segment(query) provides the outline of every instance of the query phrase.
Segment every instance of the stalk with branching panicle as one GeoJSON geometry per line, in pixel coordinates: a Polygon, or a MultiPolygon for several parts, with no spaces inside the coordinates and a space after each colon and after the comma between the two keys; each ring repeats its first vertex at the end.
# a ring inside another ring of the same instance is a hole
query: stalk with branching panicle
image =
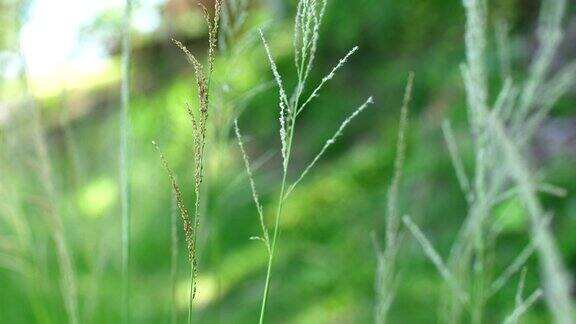
{"type": "MultiPolygon", "coordinates": [[[[252,27],[248,21],[251,0],[227,0],[222,3],[220,26],[218,33],[218,60],[220,64],[218,78],[212,81],[212,89],[211,112],[209,122],[210,126],[207,133],[208,150],[206,154],[210,161],[207,165],[206,173],[212,175],[204,181],[204,196],[211,201],[204,203],[204,210],[209,208],[210,218],[206,220],[206,225],[211,227],[209,240],[211,253],[211,263],[215,269],[216,291],[215,299],[220,299],[222,291],[222,274],[224,270],[220,265],[222,261],[221,227],[226,199],[224,192],[230,190],[234,185],[226,180],[230,175],[226,166],[226,156],[221,152],[235,145],[235,141],[230,135],[235,119],[244,111],[255,96],[272,87],[274,83],[270,81],[265,82],[247,90],[243,89],[242,84],[233,81],[237,75],[244,73],[248,67],[241,64],[248,52],[254,51],[259,44],[258,30],[252,27]],[[217,193],[209,196],[208,192],[217,193]]],[[[215,322],[220,317],[222,305],[216,304],[214,311],[216,315],[215,322]]]]}
{"type": "Polygon", "coordinates": [[[159,147],[155,142],[153,143],[159,153],[163,166],[167,171],[172,185],[178,208],[182,218],[190,265],[190,282],[188,312],[188,323],[192,322],[192,305],[197,291],[196,280],[198,268],[196,251],[201,209],[201,193],[203,188],[205,151],[210,100],[210,81],[214,66],[221,9],[221,0],[215,0],[214,15],[212,19],[207,8],[199,4],[203,11],[208,29],[209,43],[208,50],[207,69],[180,41],[172,40],[184,53],[193,67],[195,74],[198,98],[198,108],[195,112],[191,105],[187,105],[187,114],[191,123],[193,136],[194,168],[194,188],[195,196],[194,211],[192,217],[186,208],[180,189],[175,177],[159,147]]]}
{"type": "MultiPolygon", "coordinates": [[[[566,271],[553,235],[546,221],[547,215],[538,198],[538,183],[521,153],[540,124],[559,98],[574,80],[573,73],[575,63],[570,64],[548,79],[552,61],[562,36],[562,20],[566,7],[565,0],[544,0],[542,4],[538,29],[538,36],[540,40],[540,47],[530,67],[528,78],[524,84],[516,108],[507,116],[502,115],[499,109],[494,109],[490,112],[481,113],[487,126],[486,133],[491,137],[492,145],[504,158],[507,162],[503,169],[516,184],[519,197],[523,202],[531,221],[532,239],[538,254],[544,283],[544,296],[556,321],[560,323],[573,323],[574,319],[566,271]],[[504,125],[510,125],[508,131],[504,125]]],[[[473,76],[465,73],[465,81],[468,87],[475,90],[477,87],[473,85],[473,76]]]]}
{"type": "Polygon", "coordinates": [[[53,169],[48,149],[48,145],[43,125],[41,119],[40,107],[36,103],[32,97],[27,77],[27,65],[19,44],[18,51],[21,62],[21,67],[20,76],[22,83],[24,93],[28,96],[25,103],[27,108],[29,108],[31,127],[31,137],[32,141],[31,145],[38,162],[37,168],[32,171],[39,182],[44,198],[45,209],[42,215],[44,219],[46,227],[54,243],[60,278],[59,282],[65,310],[69,322],[75,324],[79,322],[78,307],[78,296],[77,281],[73,258],[69,247],[64,228],[60,206],[59,193],[53,175],[53,169]]]}
{"type": "Polygon", "coordinates": [[[262,236],[253,237],[265,243],[268,255],[268,261],[259,319],[259,324],[264,322],[273,265],[279,230],[279,224],[285,202],[298,184],[315,165],[328,149],[343,132],[349,123],[374,101],[370,97],[356,109],[341,125],[331,138],[329,138],[319,152],[291,185],[288,176],[297,117],[318,95],[320,91],[324,86],[359,48],[355,47],[339,61],[337,65],[322,80],[309,96],[303,97],[314,62],[319,39],[319,31],[326,8],[327,0],[299,0],[295,20],[294,37],[295,65],[297,76],[297,83],[293,92],[289,95],[285,88],[268,43],[261,30],[260,34],[279,93],[279,106],[280,138],[282,161],[282,178],[278,200],[278,204],[275,214],[273,231],[271,238],[264,222],[262,206],[259,201],[252,172],[237,123],[235,125],[235,130],[252,190],[254,200],[260,219],[262,230],[262,236]]]}
{"type": "Polygon", "coordinates": [[[530,67],[527,80],[522,85],[515,85],[510,76],[510,62],[503,43],[507,35],[502,27],[498,33],[500,64],[504,78],[503,86],[492,106],[489,102],[486,44],[486,23],[488,19],[486,0],[463,0],[467,20],[465,36],[467,59],[462,69],[468,104],[468,117],[474,145],[475,167],[473,180],[468,179],[459,155],[454,135],[449,123],[445,123],[443,128],[451,157],[458,179],[469,205],[469,213],[452,247],[448,264],[460,286],[469,286],[470,305],[462,304],[456,296],[444,299],[448,307],[443,313],[446,321],[458,321],[465,306],[473,322],[481,323],[485,302],[505,285],[511,276],[520,269],[534,250],[538,253],[544,281],[544,294],[554,317],[559,323],[572,323],[573,319],[565,271],[553,236],[548,226],[547,214],[540,204],[537,193],[542,191],[549,192],[547,184],[542,184],[534,177],[522,155],[538,127],[559,98],[573,81],[573,75],[576,70],[576,62],[569,64],[550,77],[550,66],[562,35],[561,22],[566,5],[564,0],[543,0],[538,29],[540,47],[530,67]],[[491,283],[487,261],[488,247],[493,246],[500,230],[497,225],[490,221],[493,216],[493,209],[498,203],[517,195],[523,201],[531,220],[532,242],[518,256],[500,277],[491,283]]]}

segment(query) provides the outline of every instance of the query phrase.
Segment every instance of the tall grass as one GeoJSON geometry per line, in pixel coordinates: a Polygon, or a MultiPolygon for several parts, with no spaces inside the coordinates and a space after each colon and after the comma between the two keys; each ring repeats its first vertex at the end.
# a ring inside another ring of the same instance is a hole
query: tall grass
{"type": "Polygon", "coordinates": [[[121,93],[120,132],[119,159],[120,203],[121,201],[121,277],[122,281],[121,294],[122,322],[127,324],[130,320],[130,311],[129,286],[130,278],[129,274],[130,246],[130,217],[129,166],[129,145],[130,123],[129,113],[130,103],[130,87],[131,83],[130,72],[131,48],[130,29],[132,5],[132,0],[126,0],[124,12],[122,32],[121,93]]]}
{"type": "MultiPolygon", "coordinates": [[[[205,70],[197,58],[179,42],[174,40],[175,44],[183,50],[195,70],[199,95],[199,107],[197,111],[187,103],[187,111],[194,137],[195,175],[195,192],[196,200],[193,224],[199,224],[201,220],[206,222],[207,231],[199,231],[193,225],[189,232],[194,241],[198,240],[202,233],[209,233],[209,238],[205,241],[211,243],[212,260],[216,278],[216,298],[220,298],[221,288],[221,274],[220,263],[221,253],[220,220],[224,215],[223,207],[226,198],[224,194],[207,194],[214,191],[211,187],[216,187],[225,184],[228,190],[231,186],[226,185],[226,157],[222,155],[222,150],[234,144],[229,135],[235,120],[247,107],[255,96],[272,87],[273,82],[265,82],[245,91],[238,89],[242,86],[234,84],[231,80],[243,71],[241,59],[257,45],[259,39],[257,30],[248,28],[247,20],[249,15],[250,0],[231,0],[215,3],[214,18],[210,20],[207,8],[202,7],[208,28],[209,39],[208,66],[205,70]],[[218,67],[216,78],[212,77],[215,60],[222,64],[218,67]]],[[[196,262],[197,242],[190,247],[193,251],[192,263],[196,262]]],[[[191,299],[194,298],[196,286],[195,277],[190,279],[194,286],[191,299]]],[[[219,317],[218,305],[215,311],[219,317]]],[[[194,277],[198,272],[194,270],[194,277]]]]}
{"type": "MultiPolygon", "coordinates": [[[[557,190],[548,190],[551,186],[536,179],[528,164],[524,153],[534,133],[559,98],[573,81],[574,62],[551,75],[550,67],[562,35],[561,23],[566,4],[561,0],[544,0],[541,7],[538,30],[540,46],[531,65],[525,82],[515,81],[510,78],[510,64],[506,48],[499,48],[500,65],[505,79],[493,105],[489,103],[487,56],[487,29],[488,13],[487,2],[483,0],[463,0],[466,17],[465,43],[466,47],[466,62],[461,68],[466,91],[468,117],[472,138],[475,161],[474,173],[471,181],[466,173],[452,129],[447,121],[442,127],[457,177],[469,206],[468,214],[451,249],[448,262],[444,263],[417,227],[407,218],[405,222],[439,270],[446,282],[446,295],[441,312],[444,322],[460,322],[464,314],[474,323],[483,323],[486,304],[522,267],[535,250],[539,259],[545,299],[556,323],[574,323],[574,316],[568,290],[567,275],[553,234],[548,225],[548,214],[541,205],[538,194],[542,192],[557,194],[557,190]],[[499,277],[493,278],[492,260],[495,256],[495,247],[501,229],[494,220],[494,207],[501,202],[517,196],[521,200],[530,218],[530,234],[531,242],[513,261],[499,277]]],[[[515,309],[505,322],[515,322],[540,296],[541,291],[537,290],[524,300],[518,296],[515,309]]],[[[505,46],[506,32],[502,27],[497,34],[499,47],[505,46]]]]}
{"type": "MultiPolygon", "coordinates": [[[[503,155],[506,162],[505,171],[516,183],[519,195],[530,218],[532,237],[539,259],[544,287],[544,296],[556,322],[561,323],[574,323],[574,317],[568,287],[567,274],[553,234],[545,221],[546,215],[538,197],[538,184],[521,153],[538,126],[561,94],[565,92],[569,82],[564,81],[560,87],[555,84],[556,75],[548,81],[552,61],[560,41],[562,33],[561,25],[567,3],[562,0],[544,0],[542,4],[539,21],[538,32],[540,47],[531,65],[526,82],[522,85],[522,89],[516,109],[512,108],[510,116],[503,116],[497,106],[489,113],[486,105],[478,104],[473,110],[478,124],[485,123],[480,130],[491,144],[494,151],[503,155]],[[552,87],[555,91],[554,97],[543,103],[538,101],[538,94],[547,97],[552,87]],[[504,126],[506,122],[510,125],[508,132],[504,126]],[[516,135],[510,139],[507,132],[516,135]]],[[[473,72],[472,66],[480,61],[486,62],[485,54],[476,47],[477,43],[471,38],[467,38],[468,53],[477,53],[468,57],[467,67],[463,68],[464,77],[468,92],[469,102],[476,101],[472,98],[478,93],[487,92],[486,78],[485,71],[473,72]]],[[[483,28],[469,18],[468,34],[472,34],[472,30],[483,28]]],[[[502,91],[503,100],[512,101],[505,95],[511,93],[505,87],[502,91]]],[[[474,15],[474,6],[467,6],[468,15],[474,15]]]]}
{"type": "Polygon", "coordinates": [[[77,280],[72,257],[64,231],[64,226],[60,211],[59,202],[59,195],[53,177],[53,173],[46,140],[43,127],[41,122],[39,109],[31,99],[32,137],[33,145],[38,161],[38,175],[41,187],[46,197],[46,203],[43,215],[49,232],[55,245],[57,259],[60,271],[60,284],[67,316],[70,323],[78,323],[79,319],[78,314],[78,303],[77,280]]]}
{"type": "Polygon", "coordinates": [[[290,185],[289,173],[298,116],[319,94],[324,85],[333,78],[338,70],[343,67],[351,55],[358,51],[357,46],[350,50],[320,82],[308,96],[304,96],[315,60],[322,22],[326,10],[327,0],[300,0],[297,5],[297,10],[294,25],[294,65],[297,77],[297,83],[292,92],[288,93],[285,88],[282,77],[278,70],[271,48],[262,30],[260,30],[260,35],[279,93],[279,130],[282,161],[282,178],[279,191],[278,204],[275,212],[274,223],[271,237],[264,221],[263,208],[259,200],[248,156],[247,156],[237,122],[235,124],[235,131],[243,158],[250,183],[254,200],[258,213],[262,230],[262,235],[253,238],[262,241],[265,245],[268,256],[267,267],[259,319],[259,324],[264,322],[266,313],[274,260],[278,241],[279,227],[285,204],[287,199],[303,178],[307,175],[337,138],[341,136],[348,124],[373,102],[371,96],[350,115],[346,118],[331,138],[329,138],[319,152],[290,185]]]}
{"type": "Polygon", "coordinates": [[[194,226],[190,218],[189,212],[185,205],[184,199],[180,187],[177,182],[174,173],[169,166],[167,161],[159,146],[155,141],[153,143],[159,155],[164,168],[167,172],[170,179],[175,201],[182,220],[184,235],[186,242],[189,262],[191,267],[190,278],[191,282],[189,296],[190,300],[188,305],[189,309],[188,321],[191,322],[192,310],[192,304],[195,292],[195,270],[196,272],[195,264],[196,252],[194,244],[194,239],[195,233],[194,226]]]}
{"type": "Polygon", "coordinates": [[[64,231],[64,225],[59,204],[60,200],[58,191],[53,176],[53,172],[48,149],[48,144],[45,136],[40,114],[39,108],[31,98],[32,137],[34,150],[37,156],[38,166],[38,175],[41,186],[46,198],[46,206],[44,212],[45,221],[50,234],[55,245],[57,259],[60,271],[60,283],[63,296],[65,309],[70,323],[78,323],[79,319],[78,312],[78,297],[76,273],[74,269],[74,263],[64,231]]]}
{"type": "MultiPolygon", "coordinates": [[[[22,277],[23,289],[32,309],[33,318],[38,322],[46,321],[49,317],[49,310],[46,304],[41,301],[45,290],[45,282],[42,277],[42,271],[39,261],[38,244],[34,237],[33,226],[34,224],[27,215],[22,205],[23,197],[21,184],[14,180],[7,177],[0,184],[0,223],[4,234],[0,238],[0,268],[14,272],[22,277]]],[[[18,171],[17,166],[19,158],[15,158],[16,152],[13,146],[18,135],[12,130],[7,130],[11,139],[0,145],[3,154],[0,158],[0,169],[2,174],[14,174],[18,171]]]]}
{"type": "Polygon", "coordinates": [[[49,153],[47,141],[44,128],[42,124],[40,109],[33,97],[28,81],[27,63],[21,51],[20,56],[22,64],[21,76],[23,91],[27,97],[26,104],[29,109],[31,139],[32,141],[31,146],[35,155],[37,163],[30,171],[37,177],[44,198],[42,212],[42,218],[55,247],[56,257],[59,269],[59,280],[60,288],[68,321],[75,324],[79,322],[78,307],[78,294],[77,281],[73,258],[68,243],[65,232],[60,206],[60,195],[54,180],[52,164],[49,153]]]}
{"type": "Polygon", "coordinates": [[[515,298],[515,307],[511,314],[505,319],[504,323],[509,324],[518,323],[521,316],[541,297],[542,293],[541,289],[537,289],[530,295],[525,299],[523,298],[526,276],[527,270],[528,269],[524,268],[521,273],[517,290],[515,298]]]}
{"type": "MultiPolygon", "coordinates": [[[[514,70],[509,51],[509,29],[504,21],[498,23],[495,36],[500,69],[501,88],[495,93],[490,92],[489,43],[488,23],[490,19],[487,0],[463,0],[466,17],[465,39],[466,59],[461,68],[467,100],[467,112],[474,159],[473,170],[467,170],[456,132],[448,120],[443,123],[442,128],[449,156],[468,209],[448,255],[444,257],[412,218],[403,215],[398,202],[404,170],[409,105],[411,101],[414,76],[409,74],[402,103],[392,180],[387,192],[385,237],[381,248],[375,235],[376,262],[374,322],[386,323],[397,292],[401,286],[399,255],[406,234],[411,234],[438,272],[445,286],[441,296],[441,321],[452,323],[467,321],[480,324],[493,320],[487,316],[488,303],[519,275],[513,308],[500,319],[505,323],[517,323],[542,297],[556,323],[576,323],[570,291],[569,277],[551,227],[552,217],[541,201],[541,194],[565,195],[563,190],[545,182],[535,174],[527,154],[533,137],[560,97],[574,84],[576,60],[558,69],[551,68],[563,35],[562,22],[568,3],[564,0],[543,0],[537,30],[539,47],[522,80],[514,70]],[[496,207],[512,198],[520,201],[529,219],[528,242],[500,273],[494,266],[502,225],[496,218],[496,207]],[[539,259],[541,286],[527,293],[527,262],[534,254],[539,259]]],[[[178,323],[177,299],[179,223],[180,216],[189,263],[188,324],[193,320],[193,304],[198,288],[199,233],[205,217],[221,211],[208,209],[207,159],[212,157],[211,145],[226,147],[230,138],[230,128],[234,132],[255,207],[260,234],[250,238],[264,244],[266,255],[266,271],[258,316],[259,323],[264,323],[269,313],[274,267],[279,251],[280,226],[288,200],[355,118],[374,103],[371,96],[349,114],[304,167],[296,170],[293,165],[300,115],[306,109],[310,109],[321,92],[359,49],[355,45],[315,84],[311,79],[319,44],[322,24],[327,9],[327,0],[298,0],[293,35],[295,87],[288,90],[273,54],[274,44],[269,42],[263,30],[241,40],[249,44],[261,41],[278,93],[278,118],[281,165],[276,204],[268,221],[255,178],[256,170],[252,163],[237,118],[254,95],[271,87],[267,83],[242,94],[241,99],[226,97],[227,83],[220,88],[211,83],[218,50],[226,52],[229,65],[245,44],[235,46],[247,18],[248,0],[215,1],[214,15],[202,6],[208,29],[208,52],[205,64],[179,41],[172,40],[184,53],[194,70],[198,99],[197,106],[187,105],[186,111],[192,134],[194,194],[193,210],[187,207],[188,202],[167,157],[157,143],[153,142],[171,185],[173,202],[170,218],[170,322],[178,323]]],[[[0,180],[0,209],[2,228],[0,239],[0,266],[24,275],[26,291],[37,322],[52,322],[51,302],[45,302],[51,293],[49,258],[54,258],[58,268],[58,283],[67,322],[74,323],[90,320],[91,315],[79,316],[80,307],[88,314],[93,313],[92,295],[80,304],[78,280],[62,213],[64,198],[59,190],[40,110],[28,88],[24,63],[22,74],[23,88],[26,95],[24,115],[30,123],[22,133],[29,131],[30,142],[16,142],[34,155],[33,167],[16,166],[17,171],[33,179],[0,180]],[[43,228],[33,229],[36,221],[26,215],[31,210],[26,205],[24,185],[37,184],[41,199],[37,207],[42,217],[37,221],[43,228]],[[35,236],[45,235],[54,242],[54,256],[48,254],[39,262],[40,245],[35,236]],[[4,230],[12,235],[4,241],[4,230]]],[[[126,0],[121,38],[120,136],[118,146],[121,217],[121,272],[120,305],[122,323],[131,322],[130,269],[130,147],[131,127],[130,123],[131,53],[130,25],[133,1],[126,0]]],[[[2,174],[11,174],[19,160],[4,162],[12,157],[9,153],[0,166],[2,174]]],[[[220,158],[217,172],[225,170],[224,160],[220,158]]]]}
{"type": "Polygon", "coordinates": [[[188,257],[190,264],[190,279],[188,313],[188,323],[192,322],[193,301],[196,295],[197,289],[196,281],[198,269],[197,258],[197,242],[200,220],[204,174],[204,164],[210,102],[210,88],[211,76],[213,71],[216,52],[220,17],[221,13],[221,1],[215,0],[214,15],[212,19],[207,8],[200,4],[208,27],[209,42],[207,64],[207,68],[180,42],[173,39],[174,44],[183,51],[194,70],[198,97],[198,107],[196,111],[189,105],[187,105],[187,112],[191,125],[193,136],[194,170],[194,188],[195,196],[194,209],[192,217],[187,209],[181,191],[174,174],[170,168],[167,161],[156,142],[152,142],[157,150],[163,165],[167,171],[171,181],[177,205],[181,215],[188,252],[188,257]]]}
{"type": "Polygon", "coordinates": [[[397,258],[401,242],[400,233],[400,216],[398,202],[398,194],[400,182],[402,176],[405,157],[406,143],[406,133],[408,121],[408,114],[409,106],[412,95],[412,91],[414,76],[411,72],[409,76],[401,109],[398,136],[396,148],[396,157],[394,163],[394,171],[391,184],[388,193],[386,208],[386,232],[384,248],[380,247],[378,240],[374,235],[374,240],[376,249],[377,263],[375,283],[375,323],[386,323],[389,311],[394,299],[395,294],[398,286],[398,275],[397,258]]]}

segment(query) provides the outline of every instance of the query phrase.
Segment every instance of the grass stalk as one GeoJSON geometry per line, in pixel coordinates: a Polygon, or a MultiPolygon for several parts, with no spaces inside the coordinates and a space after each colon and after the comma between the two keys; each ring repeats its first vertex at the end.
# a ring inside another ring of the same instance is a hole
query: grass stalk
{"type": "Polygon", "coordinates": [[[425,235],[409,216],[404,216],[402,219],[405,225],[421,246],[426,255],[433,263],[444,280],[449,284],[454,293],[463,304],[468,304],[470,300],[468,294],[464,291],[455,277],[442,258],[425,235]]]}
{"type": "Polygon", "coordinates": [[[519,318],[542,296],[542,290],[537,289],[517,306],[509,316],[505,319],[504,324],[509,324],[518,323],[519,318]]]}
{"type": "Polygon", "coordinates": [[[262,237],[254,237],[255,239],[259,239],[265,244],[269,254],[270,254],[270,242],[268,230],[265,224],[263,210],[263,208],[260,202],[258,193],[255,182],[251,165],[243,143],[241,134],[239,129],[237,120],[234,120],[234,126],[235,134],[237,138],[238,144],[241,151],[245,166],[247,176],[250,183],[252,194],[253,199],[256,206],[259,217],[262,233],[262,237]]]}
{"type": "MultiPolygon", "coordinates": [[[[265,242],[268,249],[268,258],[264,288],[261,305],[259,319],[260,324],[264,322],[270,287],[272,268],[275,255],[279,232],[279,226],[286,199],[295,187],[312,168],[329,147],[334,143],[336,138],[340,136],[345,127],[360,113],[374,101],[370,98],[347,118],[332,137],[326,143],[309,165],[304,170],[294,183],[288,186],[288,174],[295,134],[296,122],[299,113],[316,97],[326,82],[333,78],[335,74],[347,61],[350,56],[357,51],[357,46],[347,53],[314,90],[308,99],[301,104],[302,95],[305,90],[308,78],[314,62],[319,36],[319,30],[327,4],[327,0],[299,0],[297,9],[294,32],[295,68],[297,73],[298,81],[290,98],[285,90],[281,75],[278,70],[269,46],[261,29],[260,34],[279,93],[280,123],[280,135],[282,159],[282,179],[279,192],[278,203],[275,214],[273,231],[271,239],[266,238],[268,232],[263,225],[264,238],[258,238],[265,242]]],[[[243,155],[245,156],[239,134],[237,134],[243,155]]],[[[255,197],[257,209],[260,205],[255,197]]],[[[248,166],[246,172],[250,172],[248,166]]]]}
{"type": "Polygon", "coordinates": [[[43,125],[42,126],[41,115],[38,107],[33,99],[29,83],[27,77],[27,65],[19,44],[19,53],[22,64],[20,75],[24,91],[29,97],[27,104],[29,105],[31,117],[32,146],[38,160],[38,172],[37,176],[46,199],[46,209],[43,215],[48,229],[49,234],[55,244],[57,261],[59,269],[60,281],[60,288],[68,321],[73,324],[79,323],[78,306],[78,297],[77,280],[73,260],[66,237],[59,202],[59,195],[53,177],[52,165],[48,149],[48,145],[43,125]]]}
{"type": "Polygon", "coordinates": [[[192,64],[195,74],[198,99],[198,107],[196,111],[189,105],[187,105],[187,113],[192,126],[194,162],[194,189],[195,197],[192,217],[186,208],[180,189],[173,172],[169,167],[167,162],[158,145],[154,141],[153,143],[170,178],[180,214],[182,219],[188,251],[188,256],[190,264],[190,277],[188,311],[188,323],[192,323],[193,303],[197,291],[196,280],[198,270],[197,257],[197,243],[200,221],[200,214],[202,213],[203,201],[202,197],[205,190],[203,183],[204,179],[204,166],[210,102],[210,87],[211,77],[214,67],[215,56],[222,2],[217,0],[214,3],[214,15],[211,19],[208,9],[200,3],[208,29],[208,51],[207,68],[179,41],[172,39],[173,43],[182,50],[188,61],[192,64]]]}
{"type": "Polygon", "coordinates": [[[130,222],[129,161],[129,145],[130,123],[129,117],[130,101],[130,87],[131,83],[130,72],[131,48],[130,26],[132,7],[132,0],[126,0],[124,11],[122,31],[121,88],[120,136],[119,161],[121,216],[121,295],[122,323],[128,323],[130,320],[130,301],[129,296],[130,278],[129,274],[130,244],[130,222]]]}
{"type": "Polygon", "coordinates": [[[375,280],[375,293],[376,297],[374,318],[375,322],[381,324],[386,323],[389,310],[394,298],[396,292],[397,278],[397,267],[396,260],[401,241],[399,236],[401,223],[398,210],[398,193],[401,179],[403,172],[406,147],[406,133],[408,122],[408,115],[409,105],[412,97],[412,93],[414,74],[411,72],[408,77],[408,81],[406,87],[400,114],[398,136],[396,146],[396,156],[394,162],[394,168],[391,185],[388,191],[386,210],[386,238],[384,250],[379,246],[375,233],[373,237],[376,249],[377,265],[375,280]]]}
{"type": "Polygon", "coordinates": [[[511,277],[521,269],[527,261],[533,254],[535,249],[533,242],[530,242],[516,257],[513,261],[503,272],[490,286],[488,290],[488,295],[492,296],[498,292],[509,281],[511,277]]]}
{"type": "Polygon", "coordinates": [[[177,297],[178,263],[178,231],[177,227],[178,209],[178,203],[174,194],[172,201],[171,222],[170,232],[171,234],[171,263],[171,303],[170,307],[171,317],[171,323],[174,324],[178,323],[177,302],[177,297]]]}
{"type": "Polygon", "coordinates": [[[65,307],[68,317],[70,323],[74,324],[78,323],[77,284],[72,258],[64,232],[64,227],[58,207],[58,197],[55,185],[52,176],[51,162],[49,157],[47,145],[40,119],[39,113],[35,104],[32,109],[34,146],[40,162],[39,165],[40,180],[43,188],[47,196],[48,202],[46,213],[48,227],[56,248],[56,253],[60,270],[61,282],[60,282],[64,300],[65,307]]]}

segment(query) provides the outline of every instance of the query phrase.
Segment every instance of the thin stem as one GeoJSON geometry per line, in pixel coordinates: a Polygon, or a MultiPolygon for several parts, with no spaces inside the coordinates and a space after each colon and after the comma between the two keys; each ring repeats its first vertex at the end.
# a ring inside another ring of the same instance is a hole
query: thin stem
{"type": "Polygon", "coordinates": [[[446,120],[442,125],[442,129],[444,136],[448,149],[452,164],[456,174],[457,179],[462,190],[465,196],[468,203],[473,203],[473,195],[471,190],[470,181],[466,173],[465,169],[460,152],[454,134],[450,121],[446,120]]]}
{"type": "Polygon", "coordinates": [[[408,229],[421,246],[426,255],[432,262],[440,274],[449,285],[462,304],[469,304],[469,298],[467,294],[460,286],[458,282],[429,240],[415,223],[411,219],[409,216],[403,216],[402,220],[408,229]]]}
{"type": "Polygon", "coordinates": [[[332,69],[330,73],[323,78],[318,86],[314,89],[312,93],[308,98],[297,110],[296,115],[299,115],[306,106],[315,98],[319,96],[318,94],[325,84],[332,79],[340,68],[345,65],[351,55],[353,55],[359,48],[358,46],[354,46],[342,59],[340,59],[337,65],[332,69]]]}
{"type": "Polygon", "coordinates": [[[126,0],[124,14],[122,32],[122,61],[121,72],[122,76],[121,89],[120,137],[119,163],[120,169],[120,180],[121,220],[121,280],[122,284],[121,293],[122,323],[128,323],[130,318],[129,301],[129,255],[130,251],[129,244],[130,237],[129,194],[128,147],[129,121],[130,89],[130,54],[131,50],[130,31],[130,21],[132,6],[132,0],[126,0]]]}
{"type": "MultiPolygon", "coordinates": [[[[286,154],[286,158],[285,165],[279,198],[279,203],[276,214],[275,223],[271,246],[270,250],[266,276],[259,321],[260,324],[264,323],[264,317],[266,306],[271,276],[271,271],[275,250],[279,228],[279,221],[282,213],[284,202],[284,198],[286,189],[287,177],[288,172],[287,167],[289,163],[291,155],[291,150],[295,126],[296,116],[291,117],[291,128],[290,126],[286,154]]],[[[292,111],[294,111],[298,105],[298,97],[297,99],[292,111]]]]}

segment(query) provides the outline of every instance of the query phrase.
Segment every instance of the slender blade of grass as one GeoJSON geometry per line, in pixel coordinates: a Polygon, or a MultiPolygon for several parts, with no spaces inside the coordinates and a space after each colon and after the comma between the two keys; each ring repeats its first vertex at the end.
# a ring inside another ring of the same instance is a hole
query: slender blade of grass
{"type": "Polygon", "coordinates": [[[129,271],[130,247],[130,221],[129,162],[129,143],[130,123],[129,118],[130,96],[130,71],[131,49],[130,28],[132,5],[132,0],[126,0],[124,12],[122,32],[121,95],[120,130],[119,163],[121,214],[121,297],[122,323],[128,323],[130,320],[129,280],[130,281],[129,271]]]}

